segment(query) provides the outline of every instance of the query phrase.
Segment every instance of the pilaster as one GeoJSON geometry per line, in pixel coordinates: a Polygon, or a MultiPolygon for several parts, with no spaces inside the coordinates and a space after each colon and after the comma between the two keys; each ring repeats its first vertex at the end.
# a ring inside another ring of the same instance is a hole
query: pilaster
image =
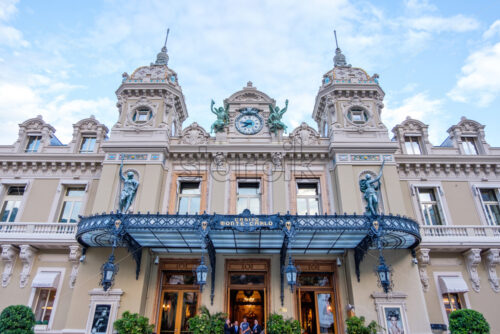
{"type": "Polygon", "coordinates": [[[430,257],[429,255],[430,249],[426,248],[421,248],[417,250],[417,256],[420,279],[422,284],[423,291],[426,292],[429,290],[429,278],[427,272],[427,267],[430,263],[430,257]]]}
{"type": "Polygon", "coordinates": [[[68,259],[69,261],[72,265],[72,270],[70,275],[69,284],[70,288],[74,288],[76,281],[80,264],[81,249],[79,245],[72,245],[68,247],[70,251],[68,259]]]}

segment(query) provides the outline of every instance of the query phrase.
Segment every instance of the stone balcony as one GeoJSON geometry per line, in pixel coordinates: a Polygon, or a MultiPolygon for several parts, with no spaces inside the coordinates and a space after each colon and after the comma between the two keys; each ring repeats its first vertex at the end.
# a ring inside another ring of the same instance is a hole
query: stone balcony
{"type": "Polygon", "coordinates": [[[68,246],[76,244],[75,234],[77,230],[77,223],[57,223],[35,222],[14,222],[10,223],[2,222],[0,225],[0,244],[20,245],[27,244],[40,248],[64,248],[68,246]]]}
{"type": "Polygon", "coordinates": [[[436,248],[451,251],[462,248],[464,249],[473,247],[476,248],[498,248],[500,244],[500,226],[461,225],[445,225],[441,226],[420,226],[420,230],[422,238],[421,247],[430,248],[436,248]]]}

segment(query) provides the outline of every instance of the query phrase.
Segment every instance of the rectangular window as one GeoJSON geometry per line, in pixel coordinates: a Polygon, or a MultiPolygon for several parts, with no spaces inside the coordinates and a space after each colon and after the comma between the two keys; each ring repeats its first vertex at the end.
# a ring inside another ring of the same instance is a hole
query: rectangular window
{"type": "Polygon", "coordinates": [[[41,136],[28,136],[28,143],[26,147],[25,152],[29,153],[38,152],[39,147],[41,140],[41,136]]]}
{"type": "Polygon", "coordinates": [[[462,309],[462,304],[460,300],[460,295],[457,293],[444,293],[442,296],[442,300],[444,305],[447,316],[449,317],[450,313],[456,310],[462,309]]]}
{"type": "Polygon", "coordinates": [[[260,190],[260,180],[237,180],[237,214],[242,213],[246,209],[250,210],[251,213],[256,214],[260,214],[261,207],[260,190]]]}
{"type": "Polygon", "coordinates": [[[436,188],[419,188],[418,191],[419,200],[422,214],[426,225],[443,225],[444,221],[442,211],[441,204],[438,197],[436,195],[436,188]]]}
{"type": "Polygon", "coordinates": [[[462,147],[466,155],[478,155],[478,152],[476,144],[475,139],[474,137],[463,137],[461,138],[462,142],[462,147]]]}
{"type": "Polygon", "coordinates": [[[421,151],[420,142],[420,138],[416,136],[405,136],[405,144],[406,152],[407,154],[411,154],[418,155],[422,153],[421,151]]]}
{"type": "Polygon", "coordinates": [[[198,181],[182,181],[179,183],[178,196],[178,202],[177,211],[182,214],[195,214],[200,212],[201,192],[200,187],[202,182],[198,181]]]}
{"type": "Polygon", "coordinates": [[[303,180],[297,180],[297,214],[302,215],[309,215],[320,214],[320,205],[319,182],[316,180],[309,181],[303,180]]]}
{"type": "Polygon", "coordinates": [[[35,316],[36,324],[42,324],[46,325],[49,323],[52,312],[53,307],[56,293],[56,289],[38,288],[36,294],[36,301],[34,311],[35,316]]]}
{"type": "Polygon", "coordinates": [[[489,225],[493,225],[496,226],[500,225],[500,203],[498,199],[498,189],[480,189],[481,198],[486,217],[489,225]]]}
{"type": "Polygon", "coordinates": [[[93,153],[96,141],[96,137],[83,137],[82,139],[82,143],[80,149],[80,153],[93,153]]]}
{"type": "Polygon", "coordinates": [[[85,187],[67,187],[65,193],[61,209],[60,217],[59,218],[59,222],[66,223],[76,223],[78,220],[78,216],[80,213],[84,195],[85,193],[85,187]]]}
{"type": "Polygon", "coordinates": [[[2,206],[2,210],[0,214],[0,222],[14,222],[21,204],[22,199],[25,190],[25,186],[10,186],[7,191],[7,194],[5,198],[2,206]]]}

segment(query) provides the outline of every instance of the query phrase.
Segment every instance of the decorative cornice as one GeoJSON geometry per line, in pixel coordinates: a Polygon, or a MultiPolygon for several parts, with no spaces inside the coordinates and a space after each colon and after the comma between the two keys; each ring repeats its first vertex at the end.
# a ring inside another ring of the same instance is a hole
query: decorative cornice
{"type": "Polygon", "coordinates": [[[32,267],[37,250],[33,247],[29,245],[21,245],[20,248],[19,258],[20,258],[23,265],[22,270],[20,276],[20,288],[24,288],[27,285],[32,267]]]}
{"type": "Polygon", "coordinates": [[[466,265],[470,280],[472,284],[472,287],[475,292],[480,292],[480,279],[478,273],[477,268],[481,261],[481,249],[473,248],[463,253],[465,259],[466,265]]]}
{"type": "Polygon", "coordinates": [[[497,277],[496,265],[500,263],[500,249],[491,249],[485,252],[485,266],[488,274],[488,278],[493,291],[500,292],[500,286],[498,276],[497,277]]]}
{"type": "Polygon", "coordinates": [[[2,274],[2,287],[7,287],[9,283],[12,276],[13,269],[15,261],[18,255],[18,249],[12,245],[1,245],[2,249],[1,258],[4,263],[4,270],[2,274]]]}

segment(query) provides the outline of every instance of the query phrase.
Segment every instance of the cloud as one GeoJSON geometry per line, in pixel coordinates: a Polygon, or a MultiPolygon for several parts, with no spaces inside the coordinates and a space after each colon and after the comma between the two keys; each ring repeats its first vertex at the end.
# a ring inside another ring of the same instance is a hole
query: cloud
{"type": "Polygon", "coordinates": [[[428,12],[426,11],[432,12],[437,11],[437,7],[434,5],[429,3],[429,1],[425,0],[421,1],[417,0],[407,0],[405,3],[406,7],[410,12],[415,13],[428,12]]]}
{"type": "Polygon", "coordinates": [[[483,38],[488,39],[495,37],[497,35],[499,35],[500,37],[500,20],[496,20],[489,28],[488,30],[484,32],[483,37],[483,38]]]}
{"type": "Polygon", "coordinates": [[[465,32],[478,29],[480,25],[476,19],[462,15],[456,15],[451,17],[429,16],[424,16],[416,18],[409,19],[407,22],[408,26],[413,29],[423,31],[440,33],[441,32],[465,32]]]}
{"type": "Polygon", "coordinates": [[[465,64],[461,69],[461,73],[455,87],[447,94],[452,100],[460,102],[476,103],[480,106],[484,107],[490,105],[500,93],[500,42],[493,45],[487,46],[474,52],[466,59],[465,64]]]}
{"type": "MultiPolygon", "coordinates": [[[[432,99],[427,92],[420,92],[405,99],[397,106],[392,106],[392,101],[388,98],[386,102],[386,107],[382,111],[382,119],[389,129],[405,120],[408,116],[415,119],[425,122],[432,122],[440,118],[440,114],[442,114],[444,101],[441,99],[432,99]]],[[[443,133],[442,122],[430,128],[429,135],[432,142],[437,143],[443,133]]]]}
{"type": "Polygon", "coordinates": [[[17,12],[16,4],[19,1],[15,0],[0,0],[0,46],[3,45],[11,47],[16,47],[20,46],[25,47],[29,46],[29,43],[25,40],[24,40],[21,32],[15,28],[5,23],[17,12]]]}

